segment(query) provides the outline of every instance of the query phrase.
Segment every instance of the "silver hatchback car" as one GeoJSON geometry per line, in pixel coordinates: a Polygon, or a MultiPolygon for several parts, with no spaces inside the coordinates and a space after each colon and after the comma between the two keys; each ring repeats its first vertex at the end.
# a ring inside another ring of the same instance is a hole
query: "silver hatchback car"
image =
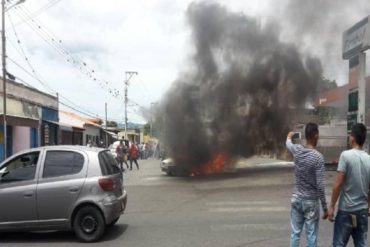
{"type": "Polygon", "coordinates": [[[29,231],[52,230],[73,230],[80,240],[86,242],[93,242],[98,240],[103,234],[107,227],[115,224],[126,208],[127,194],[123,185],[123,176],[110,150],[80,146],[49,146],[27,150],[12,156],[0,164],[0,231],[29,231]]]}

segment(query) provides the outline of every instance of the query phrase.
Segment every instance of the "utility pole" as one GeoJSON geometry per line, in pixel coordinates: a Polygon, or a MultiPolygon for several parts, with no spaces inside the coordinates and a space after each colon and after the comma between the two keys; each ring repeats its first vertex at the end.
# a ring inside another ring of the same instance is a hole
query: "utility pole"
{"type": "Polygon", "coordinates": [[[134,71],[126,71],[125,74],[126,77],[125,82],[125,138],[127,138],[127,129],[128,119],[127,114],[128,96],[128,88],[130,79],[134,76],[132,75],[138,75],[138,73],[134,71]]]}
{"type": "Polygon", "coordinates": [[[3,135],[4,155],[4,161],[7,157],[7,132],[6,109],[7,111],[6,103],[6,99],[7,95],[6,90],[6,50],[5,23],[5,0],[2,0],[2,34],[1,32],[2,38],[2,67],[3,87],[3,135]]]}
{"type": "Polygon", "coordinates": [[[2,121],[3,127],[3,135],[4,155],[4,159],[8,158],[7,157],[7,123],[6,119],[7,111],[7,106],[6,104],[7,102],[6,97],[7,99],[6,84],[6,73],[7,75],[6,68],[6,46],[5,25],[5,12],[9,10],[11,8],[21,3],[25,2],[25,0],[19,0],[14,4],[11,6],[7,8],[5,8],[5,0],[2,0],[1,5],[2,11],[2,30],[1,34],[2,44],[2,67],[3,87],[3,123],[2,121]]]}
{"type": "Polygon", "coordinates": [[[108,126],[107,113],[107,103],[105,103],[105,129],[106,131],[105,136],[106,136],[105,140],[105,144],[106,148],[109,146],[108,143],[108,128],[107,124],[108,126]]]}

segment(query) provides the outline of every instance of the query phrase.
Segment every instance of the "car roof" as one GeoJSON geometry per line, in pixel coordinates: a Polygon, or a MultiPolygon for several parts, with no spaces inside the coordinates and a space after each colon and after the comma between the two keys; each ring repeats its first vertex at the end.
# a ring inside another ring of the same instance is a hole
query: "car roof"
{"type": "Polygon", "coordinates": [[[103,151],[110,151],[110,150],[105,148],[91,147],[79,145],[53,145],[51,146],[45,146],[41,147],[33,148],[22,150],[14,154],[7,158],[7,160],[12,157],[18,155],[25,153],[37,151],[48,150],[65,150],[89,152],[95,152],[97,153],[103,151]]]}
{"type": "Polygon", "coordinates": [[[15,153],[6,159],[1,162],[0,163],[1,164],[5,163],[10,160],[14,157],[25,153],[40,151],[45,150],[66,150],[88,152],[93,152],[98,153],[102,151],[110,151],[110,150],[105,148],[91,147],[79,145],[55,145],[53,146],[46,146],[34,148],[26,149],[15,153]]]}
{"type": "Polygon", "coordinates": [[[105,150],[110,150],[106,148],[92,147],[85,146],[79,145],[54,145],[52,146],[46,146],[34,148],[23,150],[21,152],[37,151],[44,150],[71,150],[82,151],[86,151],[99,152],[105,150]]]}

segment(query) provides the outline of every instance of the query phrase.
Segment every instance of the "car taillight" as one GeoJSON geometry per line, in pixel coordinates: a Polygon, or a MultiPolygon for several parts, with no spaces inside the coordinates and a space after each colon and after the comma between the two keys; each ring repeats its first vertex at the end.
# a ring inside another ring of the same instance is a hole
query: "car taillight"
{"type": "Polygon", "coordinates": [[[112,192],[113,190],[113,180],[109,178],[102,178],[100,179],[99,180],[99,184],[102,190],[108,192],[112,192]]]}

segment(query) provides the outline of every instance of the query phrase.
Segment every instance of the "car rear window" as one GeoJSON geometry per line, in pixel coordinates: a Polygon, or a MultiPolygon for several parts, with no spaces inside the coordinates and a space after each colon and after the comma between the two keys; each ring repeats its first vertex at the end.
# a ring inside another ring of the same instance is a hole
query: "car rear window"
{"type": "Polygon", "coordinates": [[[99,161],[102,173],[102,175],[109,175],[116,174],[121,172],[120,170],[117,162],[109,150],[101,152],[100,152],[98,156],[99,156],[99,161]]]}
{"type": "Polygon", "coordinates": [[[84,162],[84,157],[79,153],[71,151],[48,151],[46,155],[44,166],[43,176],[44,178],[70,175],[79,173],[82,170],[84,162]]]}

